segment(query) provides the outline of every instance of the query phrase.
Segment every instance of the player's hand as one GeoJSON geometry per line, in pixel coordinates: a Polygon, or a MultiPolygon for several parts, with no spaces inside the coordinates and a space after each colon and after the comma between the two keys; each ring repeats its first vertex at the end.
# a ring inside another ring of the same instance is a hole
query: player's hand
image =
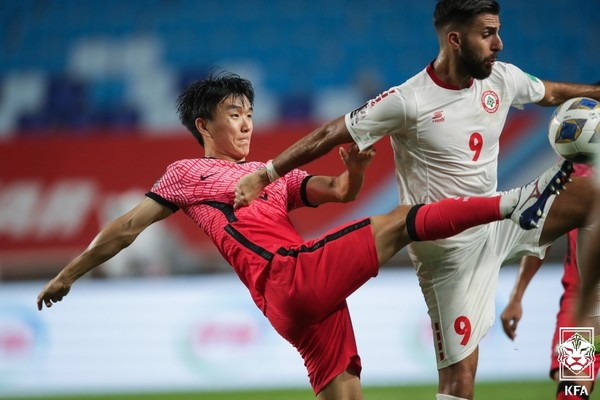
{"type": "Polygon", "coordinates": [[[512,340],[514,340],[516,336],[516,330],[519,322],[522,316],[522,307],[521,303],[516,301],[511,301],[506,307],[501,314],[500,317],[505,334],[512,340]]]}
{"type": "Polygon", "coordinates": [[[357,172],[361,173],[365,170],[372,160],[376,153],[375,149],[371,146],[370,146],[362,151],[361,152],[356,144],[352,144],[347,150],[343,147],[339,147],[339,153],[341,158],[349,172],[357,172]]]}
{"type": "Polygon", "coordinates": [[[39,293],[37,300],[37,304],[38,310],[42,310],[44,303],[48,309],[53,305],[52,304],[62,300],[62,298],[68,294],[71,288],[71,284],[64,281],[57,276],[47,283],[43,290],[39,293]]]}
{"type": "Polygon", "coordinates": [[[253,200],[257,198],[267,185],[270,183],[265,168],[262,168],[241,178],[236,185],[235,193],[234,208],[236,209],[244,206],[248,206],[253,200]]]}

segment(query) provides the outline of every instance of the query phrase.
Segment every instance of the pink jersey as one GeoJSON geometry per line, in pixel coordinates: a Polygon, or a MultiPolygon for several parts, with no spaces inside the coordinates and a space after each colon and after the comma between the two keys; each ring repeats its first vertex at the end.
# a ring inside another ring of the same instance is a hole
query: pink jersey
{"type": "Polygon", "coordinates": [[[243,162],[239,163],[210,158],[180,160],[170,165],[165,173],[156,183],[147,196],[175,211],[180,208],[204,230],[250,291],[255,302],[263,310],[262,288],[265,270],[275,252],[284,252],[287,245],[303,242],[288,216],[288,212],[301,206],[310,205],[306,197],[306,184],[311,176],[300,170],[293,170],[277,181],[267,186],[257,199],[249,206],[234,210],[233,206],[237,181],[245,175],[265,166],[262,162],[243,162]]]}

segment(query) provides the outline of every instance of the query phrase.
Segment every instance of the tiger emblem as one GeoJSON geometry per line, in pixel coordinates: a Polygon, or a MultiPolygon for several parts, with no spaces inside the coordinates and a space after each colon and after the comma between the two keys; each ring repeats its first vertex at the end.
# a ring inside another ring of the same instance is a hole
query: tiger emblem
{"type": "Polygon", "coordinates": [[[577,375],[588,368],[591,364],[592,367],[595,360],[595,346],[580,335],[580,334],[575,333],[567,340],[558,346],[558,362],[568,368],[573,374],[577,375]]]}

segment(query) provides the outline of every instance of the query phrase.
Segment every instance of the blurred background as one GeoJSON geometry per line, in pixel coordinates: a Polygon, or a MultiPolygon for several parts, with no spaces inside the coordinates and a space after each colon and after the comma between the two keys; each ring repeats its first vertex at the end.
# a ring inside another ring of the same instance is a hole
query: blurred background
{"type": "MultiPolygon", "coordinates": [[[[0,2],[0,395],[167,390],[293,386],[308,387],[301,360],[254,309],[244,288],[201,231],[181,213],[146,230],[132,246],[82,280],[64,302],[49,312],[37,313],[34,301],[43,284],[88,244],[102,225],[134,206],[173,160],[202,156],[202,149],[178,122],[174,106],[177,95],[188,84],[222,68],[252,80],[255,88],[255,129],[250,160],[268,160],[326,120],[340,116],[423,69],[437,55],[437,41],[431,21],[435,1],[351,1],[301,2],[297,1],[89,0],[4,0],[0,2]],[[265,370],[248,372],[259,359],[265,370]]],[[[398,253],[377,278],[351,298],[359,345],[365,361],[364,384],[435,383],[437,377],[428,320],[414,273],[405,252],[398,253]]],[[[501,33],[505,48],[499,57],[542,79],[586,83],[598,81],[599,1],[577,2],[532,0],[502,2],[501,33]]],[[[530,302],[517,344],[507,341],[496,324],[484,342],[479,376],[484,380],[545,379],[554,317],[558,303],[564,243],[556,243],[548,263],[531,286],[542,296],[526,295],[530,302]]],[[[546,126],[552,110],[530,107],[510,114],[501,142],[499,190],[521,185],[546,168],[556,158],[547,141],[546,126]]],[[[389,141],[381,139],[362,194],[355,203],[294,212],[293,218],[304,237],[309,238],[349,219],[385,212],[398,203],[389,141]]],[[[334,153],[305,167],[311,173],[338,174],[343,166],[334,153]]],[[[517,270],[509,266],[502,271],[498,294],[498,312],[505,304],[517,270]]]]}

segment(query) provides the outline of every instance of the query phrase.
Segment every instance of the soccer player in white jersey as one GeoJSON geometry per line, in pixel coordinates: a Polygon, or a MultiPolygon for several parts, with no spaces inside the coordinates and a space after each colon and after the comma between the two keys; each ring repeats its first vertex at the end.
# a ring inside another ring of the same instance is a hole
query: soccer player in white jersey
{"type": "MultiPolygon", "coordinates": [[[[242,207],[252,202],[270,181],[326,153],[338,144],[354,141],[363,149],[389,134],[394,149],[401,204],[416,204],[454,196],[489,196],[497,190],[497,165],[500,136],[510,107],[533,103],[545,106],[556,106],[571,98],[582,96],[600,99],[600,86],[543,81],[524,72],[516,66],[496,61],[503,45],[500,35],[499,4],[494,0],[438,0],[434,13],[434,23],[440,46],[438,55],[426,68],[404,83],[388,90],[358,109],[325,124],[291,146],[261,170],[244,177],[237,185],[236,206],[242,207]]],[[[494,302],[498,272],[502,262],[529,254],[542,257],[548,244],[570,230],[584,224],[592,202],[591,178],[578,178],[564,194],[546,203],[545,216],[540,222],[541,229],[524,232],[509,223],[500,222],[468,230],[450,239],[415,243],[409,246],[409,253],[416,269],[431,319],[439,376],[438,399],[473,399],[479,342],[494,321],[494,302]]]]}

